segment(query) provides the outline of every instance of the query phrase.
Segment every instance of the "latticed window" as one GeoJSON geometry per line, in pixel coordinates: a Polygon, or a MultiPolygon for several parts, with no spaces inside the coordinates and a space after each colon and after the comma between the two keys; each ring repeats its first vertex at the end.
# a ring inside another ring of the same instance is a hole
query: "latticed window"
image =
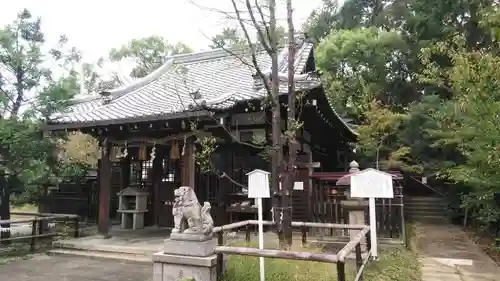
{"type": "Polygon", "coordinates": [[[176,172],[174,166],[171,162],[170,159],[167,158],[162,160],[163,171],[162,182],[174,182],[176,181],[175,172],[176,172]]]}
{"type": "Polygon", "coordinates": [[[145,161],[141,161],[141,175],[142,181],[147,181],[150,173],[152,170],[153,166],[153,162],[152,160],[149,160],[145,161]]]}

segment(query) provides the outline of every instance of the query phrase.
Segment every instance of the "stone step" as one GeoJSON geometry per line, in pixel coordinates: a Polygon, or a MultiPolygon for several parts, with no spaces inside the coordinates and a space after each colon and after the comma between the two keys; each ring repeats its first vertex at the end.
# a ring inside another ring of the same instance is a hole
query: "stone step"
{"type": "Polygon", "coordinates": [[[405,208],[407,206],[445,206],[446,204],[446,202],[434,201],[409,201],[405,200],[404,203],[405,208]]]}
{"type": "Polygon", "coordinates": [[[412,215],[408,215],[408,220],[412,221],[423,222],[433,224],[437,224],[448,223],[451,221],[446,216],[440,215],[412,215]]]}
{"type": "Polygon", "coordinates": [[[405,214],[410,215],[414,215],[419,216],[423,215],[424,216],[444,216],[446,215],[446,211],[444,210],[426,209],[411,209],[409,210],[405,210],[405,214]]]}
{"type": "Polygon", "coordinates": [[[113,252],[93,251],[89,251],[66,249],[52,249],[47,252],[48,255],[69,256],[76,256],[83,257],[91,259],[118,260],[127,263],[152,264],[152,255],[138,255],[113,252]]]}
{"type": "Polygon", "coordinates": [[[441,212],[445,212],[446,210],[447,209],[443,206],[439,205],[417,205],[419,206],[413,205],[405,205],[404,207],[404,211],[407,212],[418,211],[423,210],[427,210],[441,212]]]}
{"type": "Polygon", "coordinates": [[[446,200],[442,197],[434,197],[428,196],[430,197],[420,196],[406,196],[408,197],[404,197],[404,201],[407,202],[443,202],[446,200]]]}

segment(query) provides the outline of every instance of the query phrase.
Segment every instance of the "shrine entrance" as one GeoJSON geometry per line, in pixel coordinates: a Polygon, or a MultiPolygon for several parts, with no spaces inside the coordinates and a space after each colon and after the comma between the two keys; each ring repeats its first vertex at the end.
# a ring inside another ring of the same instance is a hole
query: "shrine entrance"
{"type": "MultiPolygon", "coordinates": [[[[145,226],[151,226],[155,225],[163,227],[173,227],[172,211],[173,198],[173,191],[181,185],[181,159],[178,144],[172,142],[171,144],[155,144],[154,146],[149,144],[136,144],[128,143],[118,148],[115,154],[120,155],[126,146],[127,157],[121,157],[115,160],[119,162],[119,170],[121,182],[118,182],[118,178],[114,178],[113,185],[120,189],[128,187],[133,187],[145,190],[148,194],[147,201],[147,212],[145,213],[144,222],[145,226]]],[[[113,206],[114,209],[118,208],[113,206]]]]}
{"type": "Polygon", "coordinates": [[[154,174],[153,178],[152,203],[152,208],[151,213],[154,218],[153,224],[162,227],[173,227],[172,209],[174,201],[174,190],[182,185],[181,175],[182,163],[180,159],[180,151],[178,143],[174,143],[171,145],[165,145],[157,146],[157,155],[158,159],[153,163],[153,168],[154,174]]]}

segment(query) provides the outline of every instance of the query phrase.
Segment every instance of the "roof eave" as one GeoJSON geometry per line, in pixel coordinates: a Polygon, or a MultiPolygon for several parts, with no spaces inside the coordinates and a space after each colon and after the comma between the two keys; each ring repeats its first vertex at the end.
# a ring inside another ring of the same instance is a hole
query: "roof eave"
{"type": "Polygon", "coordinates": [[[137,117],[109,120],[86,122],[49,123],[45,124],[42,129],[45,131],[78,130],[79,129],[96,127],[114,125],[122,125],[132,123],[163,121],[193,117],[204,117],[208,116],[212,114],[209,110],[196,110],[194,111],[187,111],[175,113],[171,113],[162,115],[157,115],[137,117]]]}

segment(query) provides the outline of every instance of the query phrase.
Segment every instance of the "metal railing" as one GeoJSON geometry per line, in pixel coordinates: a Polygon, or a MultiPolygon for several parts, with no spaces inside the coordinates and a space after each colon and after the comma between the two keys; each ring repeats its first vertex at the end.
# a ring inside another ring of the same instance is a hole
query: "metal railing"
{"type": "MultiPolygon", "coordinates": [[[[239,255],[259,257],[297,260],[321,262],[332,263],[336,263],[338,281],[346,281],[346,262],[349,254],[355,251],[356,273],[355,281],[361,281],[363,277],[363,273],[366,266],[371,257],[370,248],[371,250],[370,230],[369,226],[363,225],[354,225],[307,222],[292,222],[292,227],[301,228],[302,242],[304,246],[307,242],[307,234],[310,228],[330,228],[337,229],[358,230],[355,236],[339,251],[335,254],[331,253],[321,253],[299,252],[280,250],[262,249],[243,247],[224,246],[224,232],[226,231],[239,229],[245,227],[245,241],[249,244],[251,236],[251,230],[249,226],[258,224],[257,220],[248,220],[213,228],[219,244],[216,248],[218,263],[218,273],[220,277],[222,273],[223,255],[239,255]],[[361,241],[366,238],[367,250],[367,254],[364,259],[362,255],[361,241]]],[[[264,221],[263,224],[269,226],[275,224],[270,221],[264,221]]]]}

